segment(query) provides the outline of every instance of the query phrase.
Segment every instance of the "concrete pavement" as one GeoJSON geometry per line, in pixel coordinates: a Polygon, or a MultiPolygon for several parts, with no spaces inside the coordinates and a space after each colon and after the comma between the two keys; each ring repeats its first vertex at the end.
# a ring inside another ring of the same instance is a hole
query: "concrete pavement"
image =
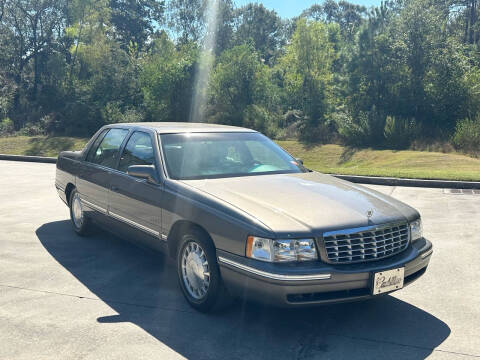
{"type": "Polygon", "coordinates": [[[392,295],[365,302],[298,310],[282,310],[241,302],[226,312],[214,315],[199,314],[191,309],[184,300],[177,284],[174,266],[162,256],[138,248],[125,241],[100,231],[89,238],[79,238],[70,228],[68,210],[58,197],[54,188],[55,165],[0,161],[0,359],[340,359],[382,359],[387,358],[410,359],[464,359],[480,357],[480,195],[450,195],[442,189],[431,189],[372,186],[416,207],[422,213],[425,235],[434,243],[435,251],[426,275],[410,286],[392,295]]]}

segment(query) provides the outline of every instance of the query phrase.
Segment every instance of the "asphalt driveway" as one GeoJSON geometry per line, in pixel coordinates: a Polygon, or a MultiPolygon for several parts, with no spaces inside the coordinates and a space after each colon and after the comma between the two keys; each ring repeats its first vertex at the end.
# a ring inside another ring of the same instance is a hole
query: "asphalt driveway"
{"type": "Polygon", "coordinates": [[[397,293],[366,302],[297,310],[273,309],[241,301],[224,314],[204,315],[192,310],[183,299],[176,281],[175,269],[171,262],[158,254],[140,249],[121,239],[100,231],[88,239],[77,237],[70,228],[67,208],[57,196],[54,186],[55,165],[0,161],[0,359],[247,359],[435,359],[480,358],[480,195],[451,194],[442,189],[375,187],[417,208],[423,216],[425,234],[434,244],[434,254],[426,275],[410,286],[397,293]]]}

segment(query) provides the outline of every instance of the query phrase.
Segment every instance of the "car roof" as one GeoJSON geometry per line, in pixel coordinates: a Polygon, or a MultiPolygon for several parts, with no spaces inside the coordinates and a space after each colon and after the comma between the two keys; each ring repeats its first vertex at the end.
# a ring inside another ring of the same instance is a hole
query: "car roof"
{"type": "Polygon", "coordinates": [[[190,133],[195,132],[199,133],[204,132],[256,132],[253,130],[239,127],[215,124],[205,123],[170,122],[143,122],[139,123],[119,123],[110,125],[109,127],[148,128],[153,130],[160,134],[165,133],[190,133]]]}

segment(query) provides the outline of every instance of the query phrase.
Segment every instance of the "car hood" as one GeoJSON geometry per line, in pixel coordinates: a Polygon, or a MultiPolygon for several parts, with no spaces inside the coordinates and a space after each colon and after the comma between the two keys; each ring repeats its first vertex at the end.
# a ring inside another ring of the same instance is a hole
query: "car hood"
{"type": "Polygon", "coordinates": [[[331,176],[313,172],[308,173],[252,176],[230,178],[183,181],[188,185],[213,196],[253,216],[275,233],[290,236],[300,233],[315,233],[348,228],[382,224],[390,222],[409,220],[419,215],[414,209],[391,197],[378,192],[331,176]]]}

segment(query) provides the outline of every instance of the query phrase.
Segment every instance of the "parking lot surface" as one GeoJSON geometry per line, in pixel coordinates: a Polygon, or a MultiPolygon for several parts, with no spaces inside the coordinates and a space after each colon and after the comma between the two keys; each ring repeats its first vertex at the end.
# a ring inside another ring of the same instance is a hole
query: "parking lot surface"
{"type": "Polygon", "coordinates": [[[0,359],[329,359],[463,359],[480,358],[480,195],[449,194],[442,189],[375,187],[417,208],[423,216],[425,236],[434,243],[434,253],[426,274],[418,281],[395,294],[364,302],[295,310],[275,309],[240,301],[224,313],[209,315],[197,313],[187,305],[177,284],[174,264],[161,255],[140,249],[126,241],[100,231],[88,239],[75,236],[68,219],[68,210],[58,197],[54,187],[55,165],[0,161],[0,359]]]}

